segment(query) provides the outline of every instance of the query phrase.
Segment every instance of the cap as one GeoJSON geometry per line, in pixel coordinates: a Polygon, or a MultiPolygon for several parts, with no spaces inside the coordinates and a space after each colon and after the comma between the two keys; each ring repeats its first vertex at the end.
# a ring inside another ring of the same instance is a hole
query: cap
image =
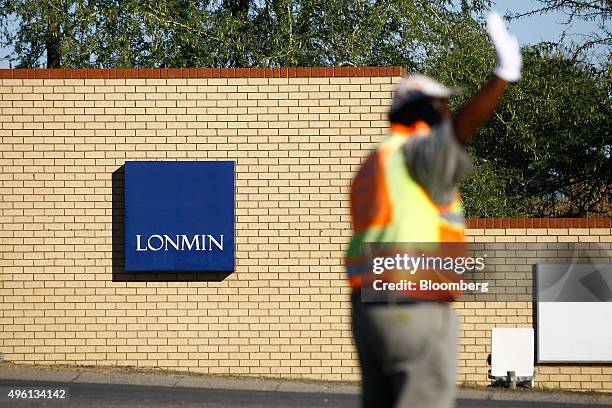
{"type": "Polygon", "coordinates": [[[428,97],[441,98],[445,99],[461,93],[460,88],[449,88],[434,80],[424,75],[418,74],[412,74],[412,75],[402,78],[395,88],[395,92],[391,108],[391,113],[395,112],[407,104],[422,98],[428,97]]]}

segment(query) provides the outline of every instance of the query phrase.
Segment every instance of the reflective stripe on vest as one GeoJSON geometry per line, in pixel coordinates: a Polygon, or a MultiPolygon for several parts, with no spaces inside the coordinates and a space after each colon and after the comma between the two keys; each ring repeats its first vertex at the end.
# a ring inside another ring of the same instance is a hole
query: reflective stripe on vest
{"type": "MultiPolygon", "coordinates": [[[[414,243],[414,251],[419,252],[418,243],[434,243],[465,242],[464,233],[464,221],[461,205],[458,197],[448,205],[437,205],[429,195],[411,175],[406,165],[402,147],[408,138],[418,134],[427,134],[430,129],[424,122],[418,122],[411,128],[393,126],[387,137],[365,161],[354,178],[351,189],[351,212],[354,234],[349,245],[345,260],[351,286],[357,290],[362,284],[380,276],[372,274],[371,265],[372,257],[361,253],[363,243],[414,243]]],[[[434,295],[429,293],[423,295],[428,298],[434,295]]]]}

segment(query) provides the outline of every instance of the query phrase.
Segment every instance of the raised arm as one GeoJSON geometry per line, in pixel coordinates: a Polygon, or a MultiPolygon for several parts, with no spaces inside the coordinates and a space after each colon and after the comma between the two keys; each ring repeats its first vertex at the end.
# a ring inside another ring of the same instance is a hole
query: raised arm
{"type": "Polygon", "coordinates": [[[493,77],[474,95],[458,111],[453,117],[453,125],[456,136],[461,143],[467,143],[473,135],[492,115],[505,88],[508,83],[517,81],[521,78],[522,59],[517,38],[507,32],[504,21],[498,13],[490,13],[487,19],[487,28],[491,41],[495,48],[497,56],[497,64],[493,77]]]}

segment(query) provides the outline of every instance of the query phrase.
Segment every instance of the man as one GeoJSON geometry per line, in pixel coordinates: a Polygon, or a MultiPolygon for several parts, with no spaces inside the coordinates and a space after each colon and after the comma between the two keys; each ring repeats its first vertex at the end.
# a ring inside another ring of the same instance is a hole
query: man
{"type": "Polygon", "coordinates": [[[522,60],[517,40],[507,32],[500,15],[492,13],[487,19],[488,32],[497,54],[497,65],[493,76],[456,114],[452,114],[446,100],[456,92],[423,75],[413,75],[402,79],[397,86],[389,115],[391,125],[389,135],[365,161],[353,181],[351,192],[351,211],[354,233],[347,253],[346,262],[353,293],[353,330],[363,374],[362,397],[364,407],[396,407],[445,408],[454,406],[456,374],[456,317],[448,302],[453,300],[456,294],[448,291],[399,291],[390,296],[388,292],[373,290],[374,279],[380,287],[382,282],[400,282],[397,265],[391,267],[391,272],[380,275],[371,274],[376,260],[370,243],[403,243],[415,251],[425,251],[423,243],[435,243],[440,248],[447,244],[464,242],[464,221],[455,186],[472,168],[463,146],[492,114],[507,84],[521,78],[522,60]],[[365,296],[368,290],[380,297],[372,299],[365,296]]]}

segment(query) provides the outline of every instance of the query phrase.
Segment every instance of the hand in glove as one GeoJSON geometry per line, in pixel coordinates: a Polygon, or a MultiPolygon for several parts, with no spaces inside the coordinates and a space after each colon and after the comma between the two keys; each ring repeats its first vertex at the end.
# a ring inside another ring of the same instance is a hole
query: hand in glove
{"type": "Polygon", "coordinates": [[[495,12],[491,12],[487,17],[487,28],[491,41],[495,48],[497,56],[497,65],[495,69],[495,74],[500,78],[508,82],[513,82],[517,81],[521,78],[522,58],[519,45],[515,36],[510,34],[507,30],[504,22],[501,16],[495,12]]]}

